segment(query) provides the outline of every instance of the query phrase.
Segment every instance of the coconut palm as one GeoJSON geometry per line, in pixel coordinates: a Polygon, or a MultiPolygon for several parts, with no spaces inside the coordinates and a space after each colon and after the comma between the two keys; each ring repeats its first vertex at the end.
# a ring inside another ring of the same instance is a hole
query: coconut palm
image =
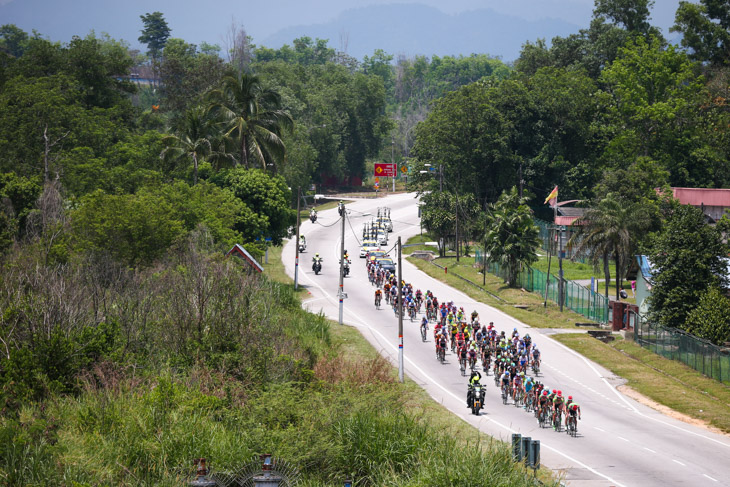
{"type": "Polygon", "coordinates": [[[241,164],[248,169],[253,162],[266,170],[268,164],[276,164],[284,158],[285,147],[281,137],[283,130],[291,130],[293,123],[290,114],[281,108],[281,96],[277,91],[263,87],[257,75],[242,72],[225,76],[222,81],[222,87],[211,92],[209,96],[211,110],[219,119],[222,125],[225,137],[235,140],[238,157],[234,164],[241,164]]]}
{"type": "Polygon", "coordinates": [[[207,118],[205,109],[201,107],[194,107],[186,113],[182,128],[178,134],[169,135],[163,138],[163,143],[166,147],[161,154],[163,160],[170,161],[174,161],[188,158],[192,159],[194,168],[193,177],[193,185],[197,185],[199,160],[207,155],[211,150],[211,144],[209,139],[210,133],[210,126],[207,118]]]}
{"type": "Polygon", "coordinates": [[[619,299],[619,294],[623,278],[633,256],[637,238],[648,230],[650,225],[649,212],[641,205],[617,197],[610,193],[594,207],[588,210],[578,221],[578,230],[567,244],[575,249],[577,254],[586,254],[590,256],[593,265],[597,270],[602,263],[606,284],[606,296],[608,296],[608,285],[610,278],[609,258],[613,257],[616,264],[616,299],[619,299]]]}

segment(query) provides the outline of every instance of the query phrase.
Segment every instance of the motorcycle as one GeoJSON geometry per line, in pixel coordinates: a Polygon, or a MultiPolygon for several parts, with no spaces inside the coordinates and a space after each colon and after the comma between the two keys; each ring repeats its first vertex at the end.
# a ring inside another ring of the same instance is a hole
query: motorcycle
{"type": "Polygon", "coordinates": [[[309,218],[312,223],[316,222],[317,218],[317,213],[315,212],[310,212],[309,218]]]}
{"type": "Polygon", "coordinates": [[[313,262],[312,269],[315,273],[315,275],[318,275],[322,268],[322,259],[315,259],[313,262]]]}
{"type": "Polygon", "coordinates": [[[299,248],[299,252],[302,253],[306,250],[306,241],[300,239],[298,246],[299,248]]]}
{"type": "Polygon", "coordinates": [[[343,276],[346,277],[349,275],[350,269],[350,261],[349,259],[345,259],[344,261],[343,268],[343,276]]]}
{"type": "Polygon", "coordinates": [[[483,387],[481,384],[469,385],[468,398],[469,407],[473,414],[478,416],[481,409],[483,409],[484,405],[485,392],[483,387]]]}

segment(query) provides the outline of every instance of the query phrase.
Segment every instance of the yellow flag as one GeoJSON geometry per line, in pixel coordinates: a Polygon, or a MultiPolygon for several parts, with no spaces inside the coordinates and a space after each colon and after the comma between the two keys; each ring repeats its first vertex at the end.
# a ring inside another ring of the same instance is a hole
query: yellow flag
{"type": "Polygon", "coordinates": [[[558,191],[558,187],[556,184],[556,186],[552,191],[547,197],[544,203],[546,204],[552,200],[555,199],[556,201],[554,202],[557,202],[558,191]]]}

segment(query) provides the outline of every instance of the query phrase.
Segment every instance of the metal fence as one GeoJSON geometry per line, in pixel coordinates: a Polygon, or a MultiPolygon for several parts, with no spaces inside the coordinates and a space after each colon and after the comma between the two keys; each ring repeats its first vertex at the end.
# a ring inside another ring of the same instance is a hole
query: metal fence
{"type": "MultiPolygon", "coordinates": [[[[608,310],[607,301],[605,297],[573,281],[564,279],[564,296],[563,305],[569,309],[593,321],[604,323],[608,323],[608,310]]],[[[547,273],[524,265],[518,277],[518,285],[528,291],[538,293],[543,297],[547,295],[547,299],[559,304],[559,279],[551,273],[549,281],[547,273]]],[[[487,271],[498,276],[506,281],[508,276],[508,269],[496,262],[487,261],[487,271]]],[[[482,262],[483,256],[481,250],[477,249],[475,262],[482,262]]]]}
{"type": "Polygon", "coordinates": [[[711,378],[725,382],[730,382],[730,349],[719,347],[710,342],[677,329],[667,328],[649,323],[645,320],[638,319],[635,328],[635,341],[643,347],[666,358],[679,361],[711,378]]]}

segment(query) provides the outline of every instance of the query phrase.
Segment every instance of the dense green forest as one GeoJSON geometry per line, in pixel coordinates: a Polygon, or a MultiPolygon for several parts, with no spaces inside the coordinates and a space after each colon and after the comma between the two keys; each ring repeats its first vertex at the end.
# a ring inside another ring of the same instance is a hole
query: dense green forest
{"type": "Polygon", "coordinates": [[[372,380],[363,382],[357,364],[340,362],[341,376],[333,377],[327,364],[337,352],[324,319],[303,312],[291,288],[254,277],[222,254],[237,242],[261,256],[267,237],[278,246],[295,225],[294,193],[329,179],[346,185],[367,175],[368,163],[392,157],[411,166],[413,187],[427,193],[423,220],[435,235],[449,233],[458,212],[466,241],[525,236],[515,246],[521,254],[503,256],[513,269],[530,260],[536,240],[530,220],[554,185],[560,187],[560,199],[580,199],[594,211],[582,243],[598,268],[610,258],[620,263],[616,289],[634,252],[646,251],[669,270],[657,284],[656,320],[722,341],[730,331],[716,327],[730,312],[719,270],[727,221],[709,228],[699,211],[680,207],[665,197],[668,186],[727,187],[730,182],[727,44],[730,21],[717,0],[681,4],[675,29],[683,34],[682,46],[671,46],[649,22],[650,0],[598,0],[591,26],[569,37],[527,42],[513,67],[485,55],[397,58],[379,49],[360,61],[329,47],[327,40],[302,38],[277,50],[255,45],[242,28],[233,29],[227,48],[175,38],[159,11],[141,16],[140,28],[147,53],[131,51],[127,42],[92,33],[60,43],[6,24],[0,30],[0,478],[5,485],[178,485],[187,461],[204,453],[221,463],[271,449],[302,467],[309,485],[324,485],[351,474],[371,485],[483,485],[479,479],[488,474],[492,485],[525,485],[524,473],[512,468],[505,449],[482,452],[453,441],[408,411],[384,364],[372,361],[372,380]],[[460,467],[440,463],[437,448],[453,450],[460,467]],[[701,271],[703,277],[688,284],[685,277],[701,271]],[[396,425],[407,435],[391,435],[396,425]]]}

